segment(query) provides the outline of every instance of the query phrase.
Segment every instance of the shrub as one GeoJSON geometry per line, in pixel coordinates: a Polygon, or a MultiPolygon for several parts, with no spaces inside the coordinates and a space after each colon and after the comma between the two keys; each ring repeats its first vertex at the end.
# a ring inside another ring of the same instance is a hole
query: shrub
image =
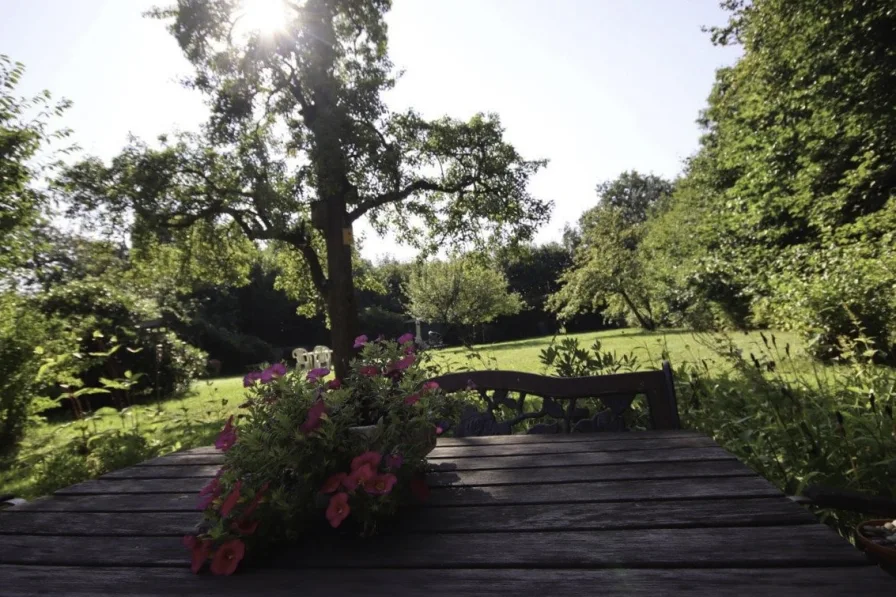
{"type": "MultiPolygon", "coordinates": [[[[205,370],[206,356],[203,352],[182,341],[156,318],[151,304],[120,289],[96,280],[81,280],[53,289],[38,300],[42,312],[58,321],[65,331],[78,339],[77,358],[69,363],[73,369],[70,373],[86,386],[99,386],[101,379],[122,378],[128,370],[139,377],[139,381],[129,391],[129,395],[150,395],[155,398],[163,398],[187,390],[191,381],[205,370]]],[[[112,403],[123,406],[128,402],[127,394],[114,390],[112,403]]],[[[110,403],[94,397],[91,401],[93,407],[110,403]]]]}

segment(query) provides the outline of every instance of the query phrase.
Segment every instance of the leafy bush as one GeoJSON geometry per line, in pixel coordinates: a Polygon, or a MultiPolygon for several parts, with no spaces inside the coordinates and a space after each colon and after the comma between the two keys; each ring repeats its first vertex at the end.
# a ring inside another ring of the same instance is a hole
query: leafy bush
{"type": "MultiPolygon", "coordinates": [[[[160,325],[149,303],[107,283],[96,280],[81,280],[53,289],[39,299],[39,307],[47,315],[58,320],[80,342],[73,359],[69,360],[69,377],[76,378],[85,386],[99,386],[102,379],[122,378],[127,370],[140,377],[139,382],[129,389],[130,395],[152,395],[159,399],[188,389],[190,381],[205,370],[205,354],[179,339],[170,331],[160,325]]],[[[128,400],[122,391],[113,391],[114,404],[125,406],[128,400]]],[[[96,401],[95,407],[106,402],[96,401]]]]}
{"type": "Polygon", "coordinates": [[[13,455],[31,417],[36,414],[43,403],[34,399],[40,388],[37,378],[40,363],[34,352],[42,342],[47,332],[38,314],[19,301],[3,297],[0,301],[0,459],[13,455]]]}

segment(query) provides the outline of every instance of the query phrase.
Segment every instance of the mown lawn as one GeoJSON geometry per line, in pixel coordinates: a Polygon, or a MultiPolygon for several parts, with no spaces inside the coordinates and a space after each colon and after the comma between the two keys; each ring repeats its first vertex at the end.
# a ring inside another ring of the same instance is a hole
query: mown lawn
{"type": "MultiPolygon", "coordinates": [[[[235,412],[242,401],[242,381],[239,376],[195,383],[187,396],[154,404],[133,406],[122,412],[111,409],[101,409],[86,420],[72,421],[63,417],[31,429],[24,443],[16,466],[0,472],[0,494],[8,493],[32,499],[39,493],[36,477],[42,463],[47,456],[76,442],[81,438],[123,430],[135,429],[162,453],[211,443],[226,417],[235,412]]],[[[707,360],[717,367],[723,366],[704,340],[687,331],[671,330],[650,333],[635,329],[624,329],[571,335],[587,348],[596,340],[600,340],[603,350],[635,354],[644,368],[656,367],[665,351],[674,362],[707,360]]],[[[445,349],[436,353],[437,362],[452,370],[496,368],[544,373],[545,369],[538,359],[540,351],[551,343],[552,336],[475,347],[473,353],[464,348],[445,349]]],[[[734,340],[745,353],[755,350],[761,341],[758,333],[734,335],[734,340]]],[[[796,335],[777,333],[779,347],[787,343],[794,347],[802,346],[796,335]]]]}

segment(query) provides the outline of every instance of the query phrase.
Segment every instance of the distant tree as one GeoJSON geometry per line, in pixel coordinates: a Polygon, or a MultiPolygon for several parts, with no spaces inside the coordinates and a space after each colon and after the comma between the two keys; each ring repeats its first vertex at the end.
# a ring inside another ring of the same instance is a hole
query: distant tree
{"type": "Polygon", "coordinates": [[[632,320],[645,329],[656,329],[658,319],[651,296],[651,289],[645,273],[644,258],[639,248],[646,229],[648,218],[666,202],[673,189],[672,183],[654,175],[643,175],[633,171],[623,173],[616,179],[596,185],[600,202],[581,216],[577,232],[567,231],[565,235],[567,244],[573,248],[573,265],[560,276],[562,288],[551,296],[549,306],[566,319],[578,313],[599,310],[610,319],[632,320]]]}
{"type": "Polygon", "coordinates": [[[544,309],[548,297],[560,289],[559,279],[561,274],[572,265],[572,255],[565,247],[557,243],[548,243],[541,245],[533,245],[523,246],[516,249],[502,249],[498,251],[497,261],[507,280],[509,289],[519,294],[527,309],[540,311],[544,309]]]}
{"type": "Polygon", "coordinates": [[[506,278],[500,270],[473,256],[464,256],[445,261],[431,261],[420,265],[414,269],[405,289],[410,301],[408,308],[413,316],[428,322],[445,324],[454,330],[463,327],[472,328],[491,321],[500,316],[519,312],[523,304],[518,294],[509,292],[506,278]]]}
{"type": "Polygon", "coordinates": [[[65,137],[69,131],[50,129],[51,118],[60,115],[69,106],[69,102],[51,103],[51,95],[46,91],[32,98],[21,97],[15,94],[25,67],[21,63],[13,63],[7,56],[0,54],[0,276],[5,277],[3,286],[10,287],[17,282],[11,274],[33,255],[38,237],[33,233],[46,219],[48,208],[47,196],[32,184],[48,163],[39,164],[35,160],[38,152],[54,140],[65,137]]]}
{"type": "Polygon", "coordinates": [[[139,238],[173,235],[173,239],[218,252],[238,236],[262,243],[278,243],[284,253],[296,255],[291,293],[311,301],[312,292],[322,298],[328,312],[337,373],[345,373],[358,321],[351,246],[353,223],[366,216],[377,231],[398,230],[403,241],[429,249],[450,242],[527,240],[548,217],[551,204],[532,197],[527,190],[529,178],[546,162],[525,160],[504,138],[498,116],[479,114],[465,121],[448,118],[427,120],[412,110],[393,114],[384,105],[382,96],[397,80],[387,53],[386,0],[310,0],[283,3],[284,25],[274,32],[248,31],[241,16],[245,3],[238,0],[179,0],[174,8],[153,10],[153,16],[170,21],[169,29],[196,70],[190,84],[208,96],[213,114],[202,134],[182,134],[156,147],[135,141],[108,165],[94,159],[75,166],[62,181],[75,205],[105,213],[107,221],[130,224],[139,238]]]}

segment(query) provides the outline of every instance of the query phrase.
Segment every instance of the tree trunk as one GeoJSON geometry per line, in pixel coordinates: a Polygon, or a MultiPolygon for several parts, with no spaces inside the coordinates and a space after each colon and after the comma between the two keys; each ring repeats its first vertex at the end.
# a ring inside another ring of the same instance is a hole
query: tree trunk
{"type": "Polygon", "coordinates": [[[350,361],[353,356],[354,339],[358,334],[358,317],[352,266],[351,223],[347,222],[344,197],[328,202],[327,211],[327,222],[325,232],[327,252],[327,268],[328,272],[327,301],[335,373],[338,378],[343,378],[347,375],[350,361]]]}
{"type": "Polygon", "coordinates": [[[637,308],[624,289],[619,288],[619,293],[627,305],[639,322],[642,328],[648,331],[652,331],[656,329],[656,325],[652,318],[644,317],[637,308]]]}

